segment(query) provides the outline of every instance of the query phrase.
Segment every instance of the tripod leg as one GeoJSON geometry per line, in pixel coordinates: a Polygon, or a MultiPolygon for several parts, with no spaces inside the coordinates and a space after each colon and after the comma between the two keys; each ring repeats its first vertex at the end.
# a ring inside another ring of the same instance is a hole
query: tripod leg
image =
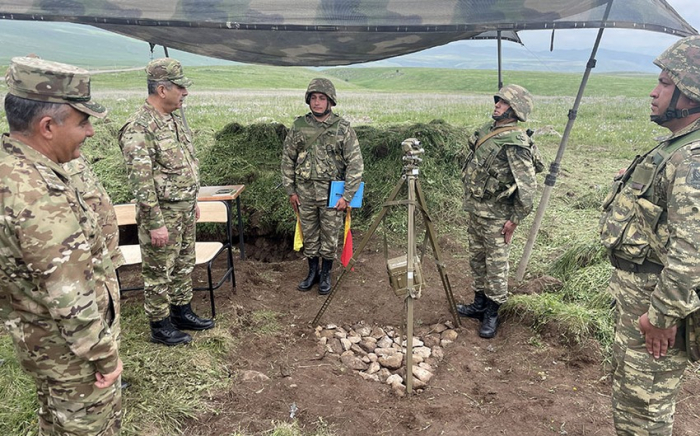
{"type": "Polygon", "coordinates": [[[431,244],[445,292],[451,314],[457,327],[462,326],[458,315],[452,290],[442,257],[440,249],[437,243],[437,235],[431,218],[428,212],[427,204],[418,180],[416,180],[416,185],[417,197],[424,220],[427,234],[431,244]]]}
{"type": "Polygon", "coordinates": [[[389,197],[383,206],[381,211],[372,224],[359,245],[353,254],[348,264],[338,278],[319,311],[312,322],[312,325],[317,326],[321,318],[330,304],[342,279],[347,271],[352,269],[356,261],[356,257],[361,253],[369,241],[370,237],[374,234],[379,225],[388,212],[390,207],[387,203],[394,201],[405,181],[405,177],[402,177],[401,179],[394,188],[389,197]]]}

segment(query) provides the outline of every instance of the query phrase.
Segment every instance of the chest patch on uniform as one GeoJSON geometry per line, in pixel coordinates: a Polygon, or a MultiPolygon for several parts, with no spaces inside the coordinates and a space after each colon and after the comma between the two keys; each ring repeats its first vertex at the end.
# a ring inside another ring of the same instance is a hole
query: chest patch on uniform
{"type": "Polygon", "coordinates": [[[690,167],[687,179],[687,183],[691,186],[696,189],[700,189],[700,162],[694,162],[690,167]]]}

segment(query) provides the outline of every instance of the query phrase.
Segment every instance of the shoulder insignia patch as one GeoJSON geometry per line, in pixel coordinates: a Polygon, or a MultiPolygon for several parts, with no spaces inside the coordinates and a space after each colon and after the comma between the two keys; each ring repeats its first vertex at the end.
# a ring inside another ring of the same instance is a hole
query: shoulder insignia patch
{"type": "Polygon", "coordinates": [[[700,162],[693,162],[689,168],[689,172],[687,178],[687,183],[691,186],[696,189],[700,189],[700,162]]]}

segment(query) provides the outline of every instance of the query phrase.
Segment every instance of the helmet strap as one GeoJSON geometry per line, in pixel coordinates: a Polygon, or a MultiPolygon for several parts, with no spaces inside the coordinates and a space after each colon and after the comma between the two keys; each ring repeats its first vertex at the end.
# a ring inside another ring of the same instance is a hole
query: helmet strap
{"type": "Polygon", "coordinates": [[[312,110],[311,111],[313,115],[317,118],[322,118],[329,114],[331,111],[331,107],[330,100],[327,104],[327,106],[324,112],[319,113],[312,110]]]}
{"type": "Polygon", "coordinates": [[[510,107],[500,115],[492,115],[492,119],[496,121],[500,121],[508,119],[513,119],[517,120],[518,119],[513,110],[512,107],[510,107]]]}
{"type": "Polygon", "coordinates": [[[700,106],[690,109],[677,109],[676,106],[681,94],[680,90],[676,86],[670,102],[667,108],[662,115],[651,115],[650,118],[652,122],[661,125],[673,119],[681,119],[696,113],[700,113],[700,106]]]}

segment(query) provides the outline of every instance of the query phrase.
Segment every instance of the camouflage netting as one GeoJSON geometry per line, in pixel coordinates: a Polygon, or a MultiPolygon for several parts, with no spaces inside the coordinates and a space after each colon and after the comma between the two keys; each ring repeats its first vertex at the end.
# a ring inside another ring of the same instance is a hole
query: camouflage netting
{"type": "Polygon", "coordinates": [[[463,39],[493,38],[499,30],[506,39],[518,41],[516,32],[522,30],[612,27],[642,29],[684,36],[698,33],[663,0],[615,0],[608,20],[603,23],[607,0],[297,0],[151,0],[147,2],[140,0],[58,0],[50,1],[28,0],[10,0],[0,3],[0,19],[64,21],[91,25],[156,44],[213,57],[250,63],[311,66],[342,65],[381,59],[409,53],[463,39]]]}
{"type": "MultiPolygon", "coordinates": [[[[465,129],[438,120],[425,124],[406,124],[380,127],[354,126],[362,149],[365,166],[363,179],[366,183],[363,207],[353,211],[353,229],[367,229],[403,174],[403,151],[400,145],[405,138],[417,137],[426,151],[419,178],[432,218],[440,225],[454,225],[465,216],[462,210],[463,187],[461,181],[461,163],[464,159],[464,149],[470,132],[465,129]]],[[[291,239],[294,230],[295,218],[286,194],[281,186],[281,154],[288,127],[277,123],[265,123],[246,125],[231,123],[217,132],[212,146],[197,145],[202,185],[246,184],[241,203],[243,212],[245,238],[291,239]]],[[[82,150],[102,181],[115,204],[129,202],[132,198],[121,152],[114,145],[119,126],[107,123],[82,150]]],[[[391,211],[386,227],[391,231],[402,232],[405,227],[406,209],[398,207],[391,211]]],[[[397,199],[407,199],[405,186],[397,199]]]]}
{"type": "MultiPolygon", "coordinates": [[[[365,164],[364,180],[366,184],[363,206],[353,211],[353,228],[367,228],[403,174],[401,141],[410,137],[418,138],[426,151],[421,168],[420,181],[427,200],[431,215],[437,221],[443,223],[461,216],[462,194],[460,159],[463,147],[467,142],[468,132],[464,129],[455,127],[439,120],[432,123],[381,127],[360,126],[355,128],[361,147],[365,164]]],[[[280,185],[281,180],[280,167],[283,140],[286,134],[286,127],[280,124],[253,124],[246,127],[232,122],[217,133],[215,144],[200,155],[202,185],[246,184],[242,206],[244,210],[246,236],[261,236],[277,238],[291,238],[294,228],[295,218],[286,194],[280,185]]],[[[406,199],[405,188],[400,194],[399,199],[406,199]]],[[[396,213],[407,215],[405,209],[396,213]]]]}

